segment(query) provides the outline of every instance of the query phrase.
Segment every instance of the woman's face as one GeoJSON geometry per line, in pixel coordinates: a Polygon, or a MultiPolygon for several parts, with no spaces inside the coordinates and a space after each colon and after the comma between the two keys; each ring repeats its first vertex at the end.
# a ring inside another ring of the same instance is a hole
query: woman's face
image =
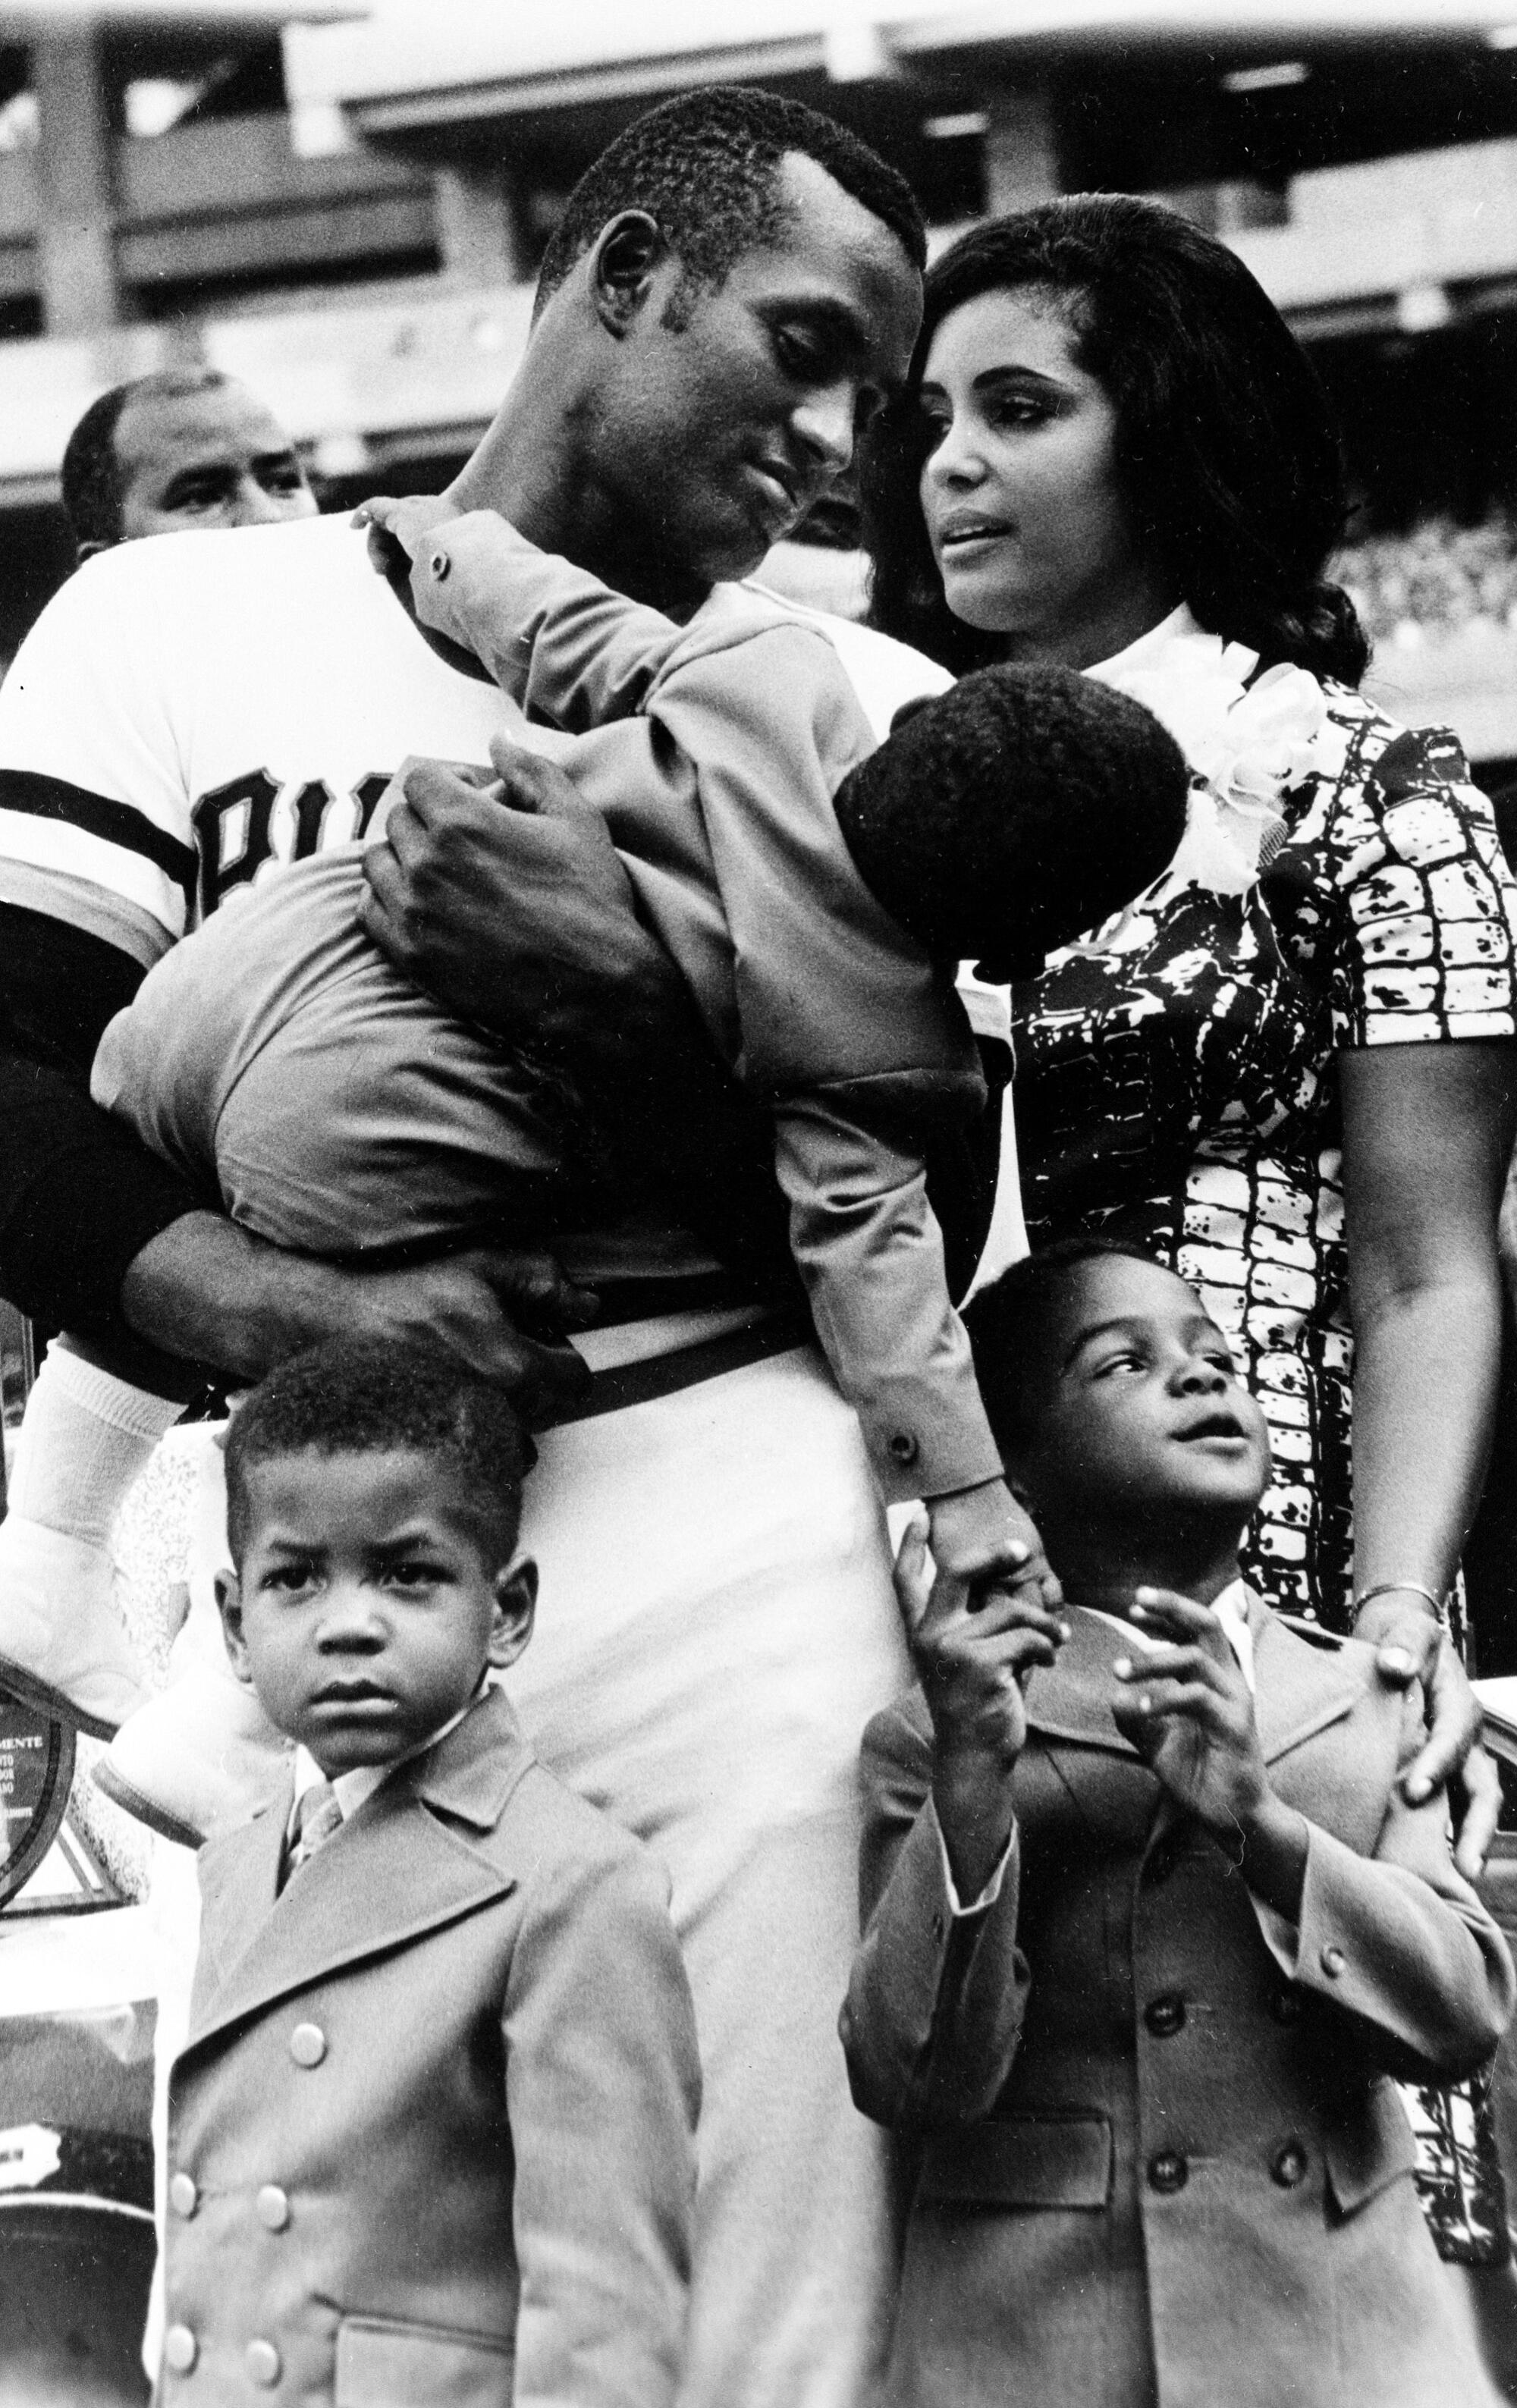
{"type": "Polygon", "coordinates": [[[952,310],[932,337],[920,394],[930,449],[921,473],[920,493],[926,527],[951,613],[973,628],[1006,636],[1008,656],[1085,667],[1115,652],[1163,617],[1179,600],[1137,539],[1115,479],[1115,409],[1102,384],[1077,363],[1074,334],[1056,296],[1042,287],[986,291],[952,310]]]}

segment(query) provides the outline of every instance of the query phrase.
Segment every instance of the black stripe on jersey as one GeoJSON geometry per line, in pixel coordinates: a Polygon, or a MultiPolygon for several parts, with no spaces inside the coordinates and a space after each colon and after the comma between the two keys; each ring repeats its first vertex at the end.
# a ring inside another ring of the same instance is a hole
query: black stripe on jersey
{"type": "Polygon", "coordinates": [[[159,828],[132,807],[41,773],[0,768],[0,808],[63,822],[86,834],[149,859],[182,890],[188,910],[193,908],[198,874],[194,851],[159,828]]]}

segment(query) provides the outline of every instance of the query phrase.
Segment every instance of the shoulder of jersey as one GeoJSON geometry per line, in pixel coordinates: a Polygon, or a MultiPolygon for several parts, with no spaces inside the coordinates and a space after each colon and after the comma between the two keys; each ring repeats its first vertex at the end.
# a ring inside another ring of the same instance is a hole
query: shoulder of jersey
{"type": "Polygon", "coordinates": [[[349,553],[364,559],[364,533],[351,528],[345,516],[336,515],[255,528],[205,530],[158,536],[115,546],[82,565],[71,581],[81,595],[94,595],[149,587],[167,592],[216,590],[256,574],[277,573],[279,565],[300,562],[308,568],[320,558],[338,559],[349,553]]]}

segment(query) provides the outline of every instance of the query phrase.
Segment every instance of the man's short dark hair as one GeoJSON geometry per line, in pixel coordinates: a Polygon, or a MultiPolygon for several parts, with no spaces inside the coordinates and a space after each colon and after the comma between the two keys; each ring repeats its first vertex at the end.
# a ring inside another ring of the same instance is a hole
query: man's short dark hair
{"type": "Polygon", "coordinates": [[[1191,774],[1177,744],[1149,710],[1129,697],[1066,666],[1004,664],[973,671],[944,695],[902,711],[887,742],[851,772],[835,797],[836,815],[855,864],[879,903],[935,958],[980,957],[996,981],[1035,975],[1047,953],[1098,924],[1138,896],[1167,865],[1183,833],[1191,774]]]}
{"type": "Polygon", "coordinates": [[[438,1345],[341,1339],[306,1351],[266,1375],[234,1415],[225,1443],[228,1532],[234,1562],[240,1567],[250,1529],[248,1473],[257,1465],[298,1454],[382,1453],[406,1448],[432,1457],[459,1478],[505,1561],[515,1543],[522,1484],[536,1453],[504,1389],[438,1345]]]}
{"type": "Polygon", "coordinates": [[[920,209],[907,180],[846,127],[804,105],[754,88],[716,85],[673,98],[638,119],[599,156],[574,188],[544,255],[536,300],[539,311],[609,221],[624,210],[640,209],[654,217],[689,285],[719,285],[742,253],[777,238],[787,219],[777,183],[783,158],[797,151],[814,160],[840,187],[891,230],[918,271],[925,265],[925,236],[920,209]]]}
{"type": "Polygon", "coordinates": [[[964,1313],[980,1394],[996,1442],[1013,1457],[1037,1438],[1037,1404],[1056,1314],[1081,1270],[1091,1264],[1113,1259],[1137,1261],[1156,1268],[1168,1268],[1138,1245],[1092,1233],[1056,1240],[1021,1259],[970,1301],[964,1313]]]}
{"type": "Polygon", "coordinates": [[[123,483],[115,446],[119,422],[128,406],[139,400],[176,399],[224,386],[232,380],[222,372],[210,367],[188,367],[148,374],[114,386],[91,404],[76,425],[64,450],[61,470],[62,504],[78,545],[111,545],[121,540],[123,483]]]}

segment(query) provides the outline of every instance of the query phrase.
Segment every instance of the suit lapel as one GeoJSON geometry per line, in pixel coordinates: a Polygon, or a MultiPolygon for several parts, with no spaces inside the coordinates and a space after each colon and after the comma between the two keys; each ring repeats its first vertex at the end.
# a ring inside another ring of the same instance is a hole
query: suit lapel
{"type": "Polygon", "coordinates": [[[257,1809],[251,1821],[208,1842],[198,1854],[197,1874],[201,1901],[200,1930],[192,2010],[192,2025],[273,1912],[277,1899],[285,1833],[293,1806],[293,1780],[287,1772],[279,1791],[257,1809]]]}
{"type": "Polygon", "coordinates": [[[493,1691],[436,1749],[394,1772],[275,1899],[289,1802],[288,1791],[252,1825],[207,1849],[201,1862],[205,1924],[217,1929],[215,1982],[198,1996],[188,2045],[196,2046],[231,2024],[368,1956],[402,1946],[511,1892],[517,1877],[430,1811],[435,1807],[483,1832],[494,1828],[513,1788],[533,1760],[505,1699],[493,1691]],[[228,1947],[222,1933],[236,1932],[237,1942],[228,1947]]]}
{"type": "Polygon", "coordinates": [[[1319,1648],[1301,1639],[1251,1595],[1249,1623],[1255,1648],[1256,1717],[1265,1761],[1270,1765],[1349,1714],[1365,1694],[1366,1677],[1363,1650],[1319,1648]]]}
{"type": "MultiPolygon", "coordinates": [[[[1256,1719],[1266,1763],[1272,1763],[1349,1713],[1365,1691],[1365,1672],[1356,1650],[1322,1650],[1298,1638],[1251,1594],[1248,1624],[1254,1642],[1256,1719]]],[[[1123,1650],[1121,1634],[1107,1618],[1077,1605],[1069,1611],[1071,1635],[1052,1667],[1035,1671],[1027,1691],[1028,1724],[1042,1735],[1136,1757],[1138,1753],[1119,1731],[1110,1714],[1111,1664],[1123,1650]]],[[[1136,1644],[1129,1651],[1139,1663],[1142,1652],[1136,1644]]]]}
{"type": "Polygon", "coordinates": [[[1123,1651],[1122,1637],[1106,1617],[1077,1605],[1069,1610],[1070,1638],[1060,1650],[1053,1665],[1035,1670],[1028,1684],[1026,1708],[1029,1726],[1047,1738],[1097,1747],[1138,1759],[1138,1751],[1123,1737],[1111,1716],[1108,1700],[1115,1685],[1110,1667],[1123,1651]]]}

